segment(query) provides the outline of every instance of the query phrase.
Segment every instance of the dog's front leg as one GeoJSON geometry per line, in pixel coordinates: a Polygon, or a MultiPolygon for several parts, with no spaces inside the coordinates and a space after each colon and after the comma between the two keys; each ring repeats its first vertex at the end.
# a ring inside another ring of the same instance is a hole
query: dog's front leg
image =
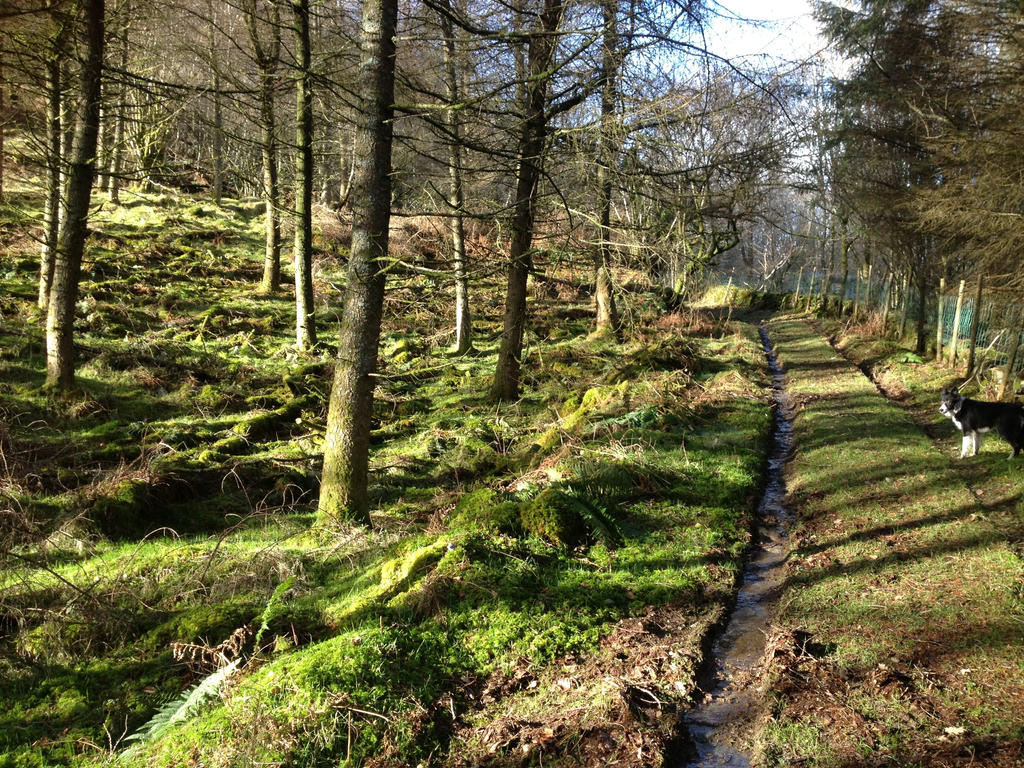
{"type": "Polygon", "coordinates": [[[959,459],[963,459],[968,456],[968,451],[972,449],[974,445],[973,433],[965,432],[962,438],[962,447],[959,459]]]}

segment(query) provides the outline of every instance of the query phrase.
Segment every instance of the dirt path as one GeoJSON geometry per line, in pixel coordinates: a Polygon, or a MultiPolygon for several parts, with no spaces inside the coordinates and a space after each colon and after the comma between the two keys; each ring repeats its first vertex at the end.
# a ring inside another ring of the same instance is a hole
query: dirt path
{"type": "MultiPolygon", "coordinates": [[[[932,441],[904,409],[885,398],[854,364],[843,358],[804,320],[781,317],[769,325],[796,409],[796,450],[788,472],[789,503],[798,516],[781,593],[778,627],[768,644],[765,712],[754,730],[766,765],[837,766],[1005,766],[1024,765],[1024,514],[1020,500],[1022,467],[988,480],[998,484],[999,504],[986,504],[978,498],[997,494],[996,488],[967,483],[944,444],[932,441]]],[[[1002,444],[969,465],[1005,461],[1002,444]]]]}

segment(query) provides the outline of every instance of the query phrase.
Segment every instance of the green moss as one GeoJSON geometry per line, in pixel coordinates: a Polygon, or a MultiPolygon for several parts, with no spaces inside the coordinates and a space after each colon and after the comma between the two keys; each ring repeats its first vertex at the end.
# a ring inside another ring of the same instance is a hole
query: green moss
{"type": "Polygon", "coordinates": [[[66,663],[73,660],[88,644],[91,634],[83,623],[61,618],[48,619],[31,629],[19,633],[17,646],[19,654],[47,663],[66,663]]]}
{"type": "Polygon", "coordinates": [[[210,449],[202,451],[199,455],[199,459],[201,462],[213,465],[217,463],[226,455],[240,455],[248,452],[250,445],[249,439],[241,435],[234,435],[215,442],[210,449]]]}
{"type": "Polygon", "coordinates": [[[449,541],[443,538],[416,546],[414,541],[407,551],[383,562],[377,570],[369,572],[368,576],[378,576],[375,584],[371,578],[362,580],[364,585],[361,589],[350,594],[346,599],[325,607],[324,617],[327,622],[337,625],[349,625],[365,618],[368,613],[381,610],[426,575],[427,570],[438,562],[447,550],[449,541]]]}
{"type": "Polygon", "coordinates": [[[426,760],[442,737],[443,721],[411,727],[411,715],[448,693],[447,680],[468,667],[468,656],[447,632],[436,626],[383,625],[369,624],[308,648],[303,653],[287,655],[241,680],[227,699],[202,716],[174,729],[144,753],[129,757],[129,764],[172,766],[198,761],[208,764],[240,765],[263,764],[317,765],[360,764],[387,751],[407,765],[426,760]],[[350,727],[346,712],[386,713],[386,717],[364,717],[356,719],[357,728],[350,727]],[[259,729],[259,739],[252,738],[254,726],[259,729]]]}
{"type": "Polygon", "coordinates": [[[295,421],[305,408],[312,407],[317,399],[312,395],[304,395],[295,398],[277,409],[244,419],[233,427],[232,432],[251,440],[263,439],[275,435],[295,421]]]}
{"type": "Polygon", "coordinates": [[[225,639],[237,628],[253,621],[261,609],[258,603],[241,599],[236,599],[209,605],[198,605],[183,610],[146,633],[141,642],[143,646],[155,650],[164,650],[171,642],[209,642],[214,645],[225,639]]]}
{"type": "Polygon", "coordinates": [[[480,489],[466,494],[461,498],[449,520],[449,527],[453,530],[469,532],[514,534],[521,531],[519,516],[520,505],[508,494],[490,489],[480,489]]]}
{"type": "Polygon", "coordinates": [[[488,472],[496,470],[503,466],[506,460],[503,454],[498,452],[492,444],[473,434],[467,434],[456,438],[456,444],[444,454],[444,462],[451,472],[461,479],[467,479],[488,472]]]}
{"type": "Polygon", "coordinates": [[[526,532],[559,546],[572,547],[581,542],[586,530],[579,500],[564,492],[553,488],[546,488],[531,500],[522,505],[520,511],[520,520],[523,528],[526,532]]]}
{"type": "Polygon", "coordinates": [[[577,407],[571,411],[568,404],[574,402],[577,396],[575,394],[570,397],[560,410],[563,415],[560,421],[541,434],[530,447],[531,454],[546,454],[561,442],[563,435],[576,433],[587,423],[593,413],[606,406],[618,397],[627,397],[630,381],[623,381],[615,385],[592,387],[585,392],[577,407]]]}
{"type": "Polygon", "coordinates": [[[205,384],[195,396],[196,403],[209,408],[220,408],[227,404],[229,400],[220,388],[210,384],[205,384]]]}
{"type": "Polygon", "coordinates": [[[421,345],[411,338],[405,337],[399,339],[393,344],[388,346],[384,351],[385,358],[391,363],[395,365],[402,365],[410,362],[424,353],[421,345]]]}
{"type": "Polygon", "coordinates": [[[331,365],[324,363],[315,363],[301,366],[285,374],[282,380],[286,387],[296,396],[311,394],[317,395],[319,399],[325,399],[328,393],[331,381],[331,365]]]}
{"type": "Polygon", "coordinates": [[[145,524],[143,513],[150,496],[150,485],[145,479],[132,478],[120,483],[110,495],[99,499],[93,504],[90,515],[92,519],[107,535],[116,537],[138,532],[145,524]]]}

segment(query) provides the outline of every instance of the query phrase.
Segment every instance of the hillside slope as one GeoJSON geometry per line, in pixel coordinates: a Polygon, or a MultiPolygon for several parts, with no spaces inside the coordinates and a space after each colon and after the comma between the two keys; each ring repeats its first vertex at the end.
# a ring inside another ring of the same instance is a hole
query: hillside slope
{"type": "MultiPolygon", "coordinates": [[[[26,176],[0,213],[0,512],[0,766],[89,765],[117,757],[127,765],[381,765],[658,764],[678,745],[674,714],[692,698],[705,636],[729,604],[746,545],[770,413],[760,346],[752,329],[698,312],[667,313],[656,292],[638,288],[620,294],[627,325],[621,339],[590,339],[590,297],[539,253],[536,265],[561,279],[534,286],[522,400],[500,408],[485,398],[499,334],[502,296],[485,268],[474,285],[477,352],[460,358],[449,354],[448,283],[413,271],[390,276],[372,452],[374,529],[314,527],[319,456],[333,353],[329,344],[307,356],[293,349],[290,289],[259,296],[261,229],[256,205],[238,200],[218,207],[194,198],[124,192],[119,207],[98,200],[76,324],[78,389],[62,398],[43,394],[42,316],[35,307],[37,190],[26,176]]],[[[322,338],[336,332],[337,286],[344,281],[345,234],[326,218],[319,231],[316,273],[322,338]]]]}

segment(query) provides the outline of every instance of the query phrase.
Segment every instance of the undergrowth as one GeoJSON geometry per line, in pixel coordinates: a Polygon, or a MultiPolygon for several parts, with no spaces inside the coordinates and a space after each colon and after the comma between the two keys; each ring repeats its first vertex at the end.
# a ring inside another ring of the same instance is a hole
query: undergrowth
{"type": "MultiPolygon", "coordinates": [[[[164,195],[125,193],[122,206],[101,205],[94,220],[78,311],[78,389],[64,397],[43,394],[43,317],[35,307],[36,245],[26,236],[0,257],[0,767],[87,765],[117,757],[122,765],[338,765],[518,763],[524,741],[489,742],[488,727],[508,713],[579,708],[587,725],[629,702],[625,678],[541,686],[498,684],[526,673],[536,680],[603,654],[603,644],[629,621],[671,606],[681,627],[711,624],[727,603],[749,536],[748,516],[770,420],[756,335],[703,313],[666,314],[657,292],[623,292],[622,305],[632,320],[620,339],[588,339],[589,308],[573,296],[534,295],[521,401],[499,408],[483,397],[493,370],[501,308],[499,287],[479,282],[475,354],[449,355],[447,299],[425,276],[393,278],[383,339],[372,451],[373,529],[312,527],[332,358],[329,348],[302,355],[293,348],[290,293],[259,296],[261,220],[253,203],[230,201],[223,206],[164,195]]],[[[316,268],[320,336],[335,335],[344,246],[321,239],[316,268]]],[[[665,702],[684,702],[692,690],[700,636],[672,649],[676,677],[649,684],[665,702]]],[[[5,235],[37,227],[39,200],[23,189],[1,211],[5,235]]],[[[563,734],[542,744],[547,764],[585,748],[585,738],[563,734]]]]}

